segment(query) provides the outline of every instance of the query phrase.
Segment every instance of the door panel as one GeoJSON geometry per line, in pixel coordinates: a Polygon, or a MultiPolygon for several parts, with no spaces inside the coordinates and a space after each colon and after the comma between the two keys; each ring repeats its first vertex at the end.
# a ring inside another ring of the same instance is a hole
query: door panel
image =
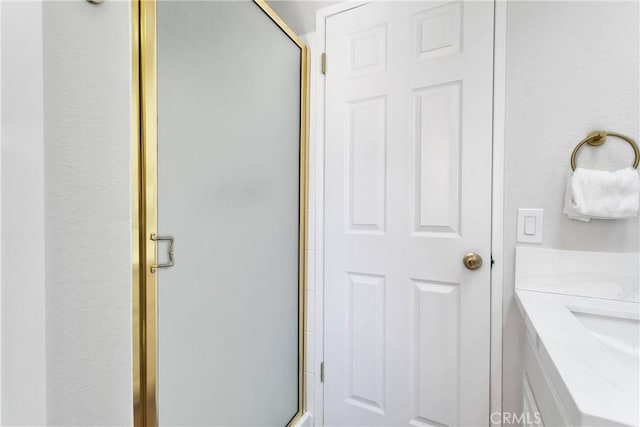
{"type": "MultiPolygon", "coordinates": [[[[304,221],[301,200],[301,146],[301,85],[303,50],[253,1],[158,1],[157,5],[158,109],[158,231],[175,236],[175,267],[158,270],[158,421],[160,425],[286,425],[299,410],[300,374],[300,254],[304,221]]],[[[158,261],[162,262],[167,248],[158,244],[158,261]]]]}
{"type": "Polygon", "coordinates": [[[326,25],[327,56],[325,146],[325,233],[326,318],[325,357],[325,421],[327,425],[405,425],[428,426],[489,424],[489,347],[491,162],[493,2],[416,2],[374,2],[328,17],[326,25]],[[462,257],[472,250],[485,258],[485,265],[475,272],[463,268],[462,257]]]}

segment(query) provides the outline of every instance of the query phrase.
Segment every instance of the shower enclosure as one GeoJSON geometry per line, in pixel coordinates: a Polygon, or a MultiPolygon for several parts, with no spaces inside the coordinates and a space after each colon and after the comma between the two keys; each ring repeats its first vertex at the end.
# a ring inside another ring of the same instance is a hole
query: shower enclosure
{"type": "Polygon", "coordinates": [[[304,302],[306,207],[307,48],[263,1],[157,1],[133,1],[133,73],[135,124],[133,160],[133,245],[134,417],[136,426],[177,425],[286,425],[294,423],[304,412],[304,302]]]}

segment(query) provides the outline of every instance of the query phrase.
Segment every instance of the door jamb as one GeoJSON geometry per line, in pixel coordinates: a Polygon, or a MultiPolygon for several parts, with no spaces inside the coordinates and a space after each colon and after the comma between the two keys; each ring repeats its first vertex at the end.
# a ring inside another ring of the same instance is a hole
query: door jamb
{"type": "Polygon", "coordinates": [[[491,246],[493,266],[491,273],[490,336],[490,426],[502,426],[502,374],[503,308],[504,264],[504,220],[504,171],[506,91],[506,52],[507,30],[507,0],[494,0],[494,62],[493,85],[492,168],[492,183],[491,246]],[[494,421],[493,413],[499,413],[498,422],[494,421]]]}
{"type": "MultiPolygon", "coordinates": [[[[490,391],[489,414],[502,413],[502,348],[504,247],[503,242],[504,170],[506,58],[506,16],[507,0],[494,0],[494,51],[492,141],[492,166],[491,258],[494,263],[490,279],[491,294],[490,299],[490,391]]],[[[316,78],[312,80],[315,98],[311,104],[311,114],[315,114],[316,121],[314,143],[311,149],[315,151],[315,205],[316,209],[315,230],[308,230],[315,233],[315,308],[317,315],[315,341],[316,354],[318,358],[314,366],[309,368],[310,372],[315,372],[313,389],[315,397],[309,409],[315,418],[317,426],[324,426],[324,385],[320,378],[320,364],[324,358],[324,290],[324,166],[325,80],[325,75],[319,72],[321,65],[321,54],[326,51],[326,20],[332,16],[371,2],[348,0],[316,11],[316,27],[315,44],[316,50],[311,52],[311,70],[316,78]]],[[[501,426],[501,414],[497,423],[492,416],[486,423],[493,426],[501,426]]],[[[331,69],[330,58],[326,68],[331,69]]]]}

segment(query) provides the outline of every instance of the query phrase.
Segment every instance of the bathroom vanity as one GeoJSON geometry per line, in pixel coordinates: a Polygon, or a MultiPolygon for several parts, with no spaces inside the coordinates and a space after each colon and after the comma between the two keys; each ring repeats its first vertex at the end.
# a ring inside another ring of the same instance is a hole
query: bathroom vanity
{"type": "Polygon", "coordinates": [[[526,326],[526,337],[524,346],[523,406],[525,414],[525,425],[567,426],[637,426],[640,421],[638,410],[640,374],[639,368],[640,354],[639,340],[640,332],[638,293],[638,255],[569,251],[519,247],[516,256],[516,300],[526,326]]]}

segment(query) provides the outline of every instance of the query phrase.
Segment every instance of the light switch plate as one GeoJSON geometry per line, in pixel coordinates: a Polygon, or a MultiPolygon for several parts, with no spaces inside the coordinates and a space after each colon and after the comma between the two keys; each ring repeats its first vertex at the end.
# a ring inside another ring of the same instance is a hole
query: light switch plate
{"type": "Polygon", "coordinates": [[[518,209],[517,232],[517,242],[522,243],[542,243],[543,237],[543,209],[525,209],[522,208],[518,209]]]}

